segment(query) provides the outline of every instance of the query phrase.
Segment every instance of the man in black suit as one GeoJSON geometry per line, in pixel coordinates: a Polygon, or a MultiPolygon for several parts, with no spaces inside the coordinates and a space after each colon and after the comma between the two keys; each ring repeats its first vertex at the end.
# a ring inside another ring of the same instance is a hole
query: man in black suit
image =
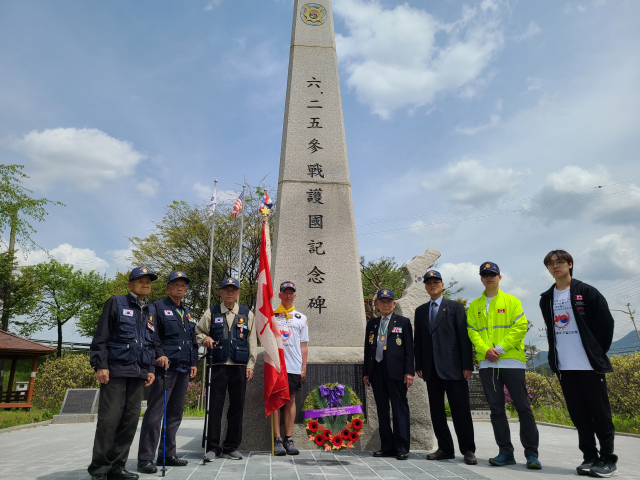
{"type": "Polygon", "coordinates": [[[453,440],[447,422],[444,399],[445,391],[449,403],[460,450],[466,464],[476,465],[474,433],[469,401],[469,391],[466,379],[471,377],[473,368],[471,343],[467,333],[466,313],[463,305],[459,302],[448,300],[442,296],[445,287],[440,273],[434,270],[426,272],[424,279],[425,288],[432,299],[415,310],[415,347],[416,369],[418,376],[426,381],[427,385],[432,423],[438,444],[438,450],[426,456],[428,460],[455,459],[453,440]]]}
{"type": "Polygon", "coordinates": [[[388,457],[395,456],[399,460],[407,460],[410,447],[410,422],[407,390],[412,385],[415,374],[412,329],[411,323],[408,318],[396,315],[393,311],[395,307],[394,291],[387,289],[377,291],[376,307],[383,316],[367,321],[363,369],[364,373],[363,379],[366,386],[372,386],[377,409],[381,442],[381,450],[373,453],[373,457],[388,457]],[[389,403],[393,414],[393,431],[391,427],[389,403]]]}

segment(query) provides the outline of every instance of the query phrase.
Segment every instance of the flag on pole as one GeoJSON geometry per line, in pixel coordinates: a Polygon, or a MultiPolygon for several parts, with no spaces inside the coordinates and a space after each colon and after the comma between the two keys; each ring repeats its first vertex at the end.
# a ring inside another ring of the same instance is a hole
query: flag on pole
{"type": "Polygon", "coordinates": [[[209,215],[209,216],[213,216],[214,215],[217,204],[217,183],[214,188],[213,194],[210,201],[208,209],[209,215]]]}
{"type": "Polygon", "coordinates": [[[233,210],[232,215],[234,219],[237,219],[237,216],[240,211],[243,207],[244,191],[244,189],[236,201],[233,207],[233,210]]]}
{"type": "Polygon", "coordinates": [[[255,324],[260,342],[265,349],[264,366],[264,393],[265,415],[269,415],[287,403],[290,399],[287,374],[281,337],[271,303],[273,294],[267,248],[267,234],[265,222],[263,220],[259,265],[258,288],[256,306],[255,324]]]}
{"type": "Polygon", "coordinates": [[[259,208],[259,212],[265,217],[270,215],[273,204],[271,199],[268,194],[266,190],[265,190],[264,194],[264,198],[262,200],[259,208]]]}

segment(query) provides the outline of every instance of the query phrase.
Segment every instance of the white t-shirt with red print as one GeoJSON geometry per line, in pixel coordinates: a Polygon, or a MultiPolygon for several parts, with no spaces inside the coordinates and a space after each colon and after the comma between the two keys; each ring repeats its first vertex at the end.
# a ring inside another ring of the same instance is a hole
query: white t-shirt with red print
{"type": "Polygon", "coordinates": [[[558,370],[593,370],[589,361],[584,348],[572,308],[570,294],[570,289],[560,290],[554,287],[554,298],[553,302],[554,318],[554,331],[556,343],[558,366],[558,370]]]}
{"type": "Polygon", "coordinates": [[[296,374],[301,374],[302,368],[302,356],[300,343],[309,341],[307,317],[294,309],[288,313],[284,312],[275,313],[281,335],[286,366],[287,373],[296,374]]]}

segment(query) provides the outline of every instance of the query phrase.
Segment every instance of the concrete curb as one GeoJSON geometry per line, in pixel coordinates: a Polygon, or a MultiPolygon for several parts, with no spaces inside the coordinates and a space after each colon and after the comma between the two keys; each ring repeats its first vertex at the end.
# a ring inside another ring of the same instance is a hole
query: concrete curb
{"type": "Polygon", "coordinates": [[[15,431],[17,431],[25,429],[34,428],[42,426],[46,426],[51,424],[51,420],[46,421],[34,423],[30,423],[2,429],[0,429],[0,434],[7,433],[15,431]]]}
{"type": "MultiPolygon", "coordinates": [[[[542,422],[536,422],[537,425],[541,425],[554,427],[558,428],[571,429],[576,430],[576,427],[565,425],[557,424],[542,422]]],[[[625,436],[635,438],[640,438],[640,434],[634,434],[623,432],[617,432],[616,430],[615,435],[620,436],[625,436]]]]}

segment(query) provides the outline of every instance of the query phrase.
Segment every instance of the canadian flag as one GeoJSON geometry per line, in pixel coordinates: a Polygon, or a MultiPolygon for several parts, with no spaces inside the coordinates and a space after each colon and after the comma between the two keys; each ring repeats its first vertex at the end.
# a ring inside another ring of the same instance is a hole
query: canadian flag
{"type": "Polygon", "coordinates": [[[269,254],[267,250],[268,236],[268,227],[263,220],[262,227],[262,235],[260,253],[258,285],[255,322],[260,342],[265,349],[264,374],[264,395],[265,413],[267,417],[290,400],[288,385],[288,380],[281,337],[271,303],[273,292],[269,262],[269,254]]]}

